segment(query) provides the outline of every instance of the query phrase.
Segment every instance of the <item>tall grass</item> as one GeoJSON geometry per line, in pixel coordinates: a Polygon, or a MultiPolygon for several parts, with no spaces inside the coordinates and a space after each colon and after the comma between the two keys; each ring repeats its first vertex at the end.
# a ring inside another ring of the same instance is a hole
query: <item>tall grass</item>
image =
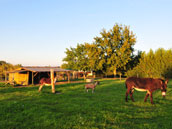
{"type": "Polygon", "coordinates": [[[110,128],[121,129],[125,128],[132,129],[146,129],[144,128],[157,129],[161,128],[164,129],[171,129],[172,125],[172,81],[169,82],[168,87],[167,95],[165,99],[162,98],[160,90],[153,93],[155,105],[150,104],[149,98],[146,104],[143,100],[146,93],[140,92],[135,91],[134,96],[136,102],[131,102],[130,98],[128,103],[125,102],[125,95],[126,89],[124,85],[124,81],[121,82],[117,80],[101,80],[100,85],[97,86],[94,94],[90,91],[87,93],[84,88],[84,83],[73,84],[69,84],[57,85],[56,88],[57,93],[52,95],[51,91],[51,87],[43,87],[42,92],[38,94],[38,87],[26,87],[18,88],[8,87],[4,87],[3,84],[0,84],[0,128],[18,128],[22,129],[27,128],[54,128],[58,129],[69,128],[84,129],[93,128],[97,129],[110,128]]]}

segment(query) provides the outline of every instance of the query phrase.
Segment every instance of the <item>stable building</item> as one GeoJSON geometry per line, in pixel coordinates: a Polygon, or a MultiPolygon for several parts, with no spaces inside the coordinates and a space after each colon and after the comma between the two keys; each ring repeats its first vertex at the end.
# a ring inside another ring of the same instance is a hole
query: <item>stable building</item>
{"type": "Polygon", "coordinates": [[[54,72],[54,76],[58,78],[59,75],[61,74],[65,74],[67,77],[68,81],[70,81],[70,74],[72,71],[70,70],[62,69],[58,67],[49,67],[33,66],[29,66],[25,67],[22,67],[15,70],[6,72],[6,81],[11,84],[22,85],[39,84],[40,79],[44,77],[46,78],[50,78],[50,71],[53,70],[54,72]]]}

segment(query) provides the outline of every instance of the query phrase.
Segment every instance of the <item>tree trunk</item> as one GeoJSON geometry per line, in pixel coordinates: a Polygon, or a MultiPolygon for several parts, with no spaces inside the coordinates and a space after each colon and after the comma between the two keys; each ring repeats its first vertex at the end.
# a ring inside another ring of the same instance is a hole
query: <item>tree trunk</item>
{"type": "Polygon", "coordinates": [[[114,67],[114,79],[116,76],[116,67],[114,67]]]}
{"type": "Polygon", "coordinates": [[[34,75],[32,71],[32,86],[34,83],[34,75]]]}
{"type": "Polygon", "coordinates": [[[84,70],[84,80],[86,80],[86,72],[84,70]]]}

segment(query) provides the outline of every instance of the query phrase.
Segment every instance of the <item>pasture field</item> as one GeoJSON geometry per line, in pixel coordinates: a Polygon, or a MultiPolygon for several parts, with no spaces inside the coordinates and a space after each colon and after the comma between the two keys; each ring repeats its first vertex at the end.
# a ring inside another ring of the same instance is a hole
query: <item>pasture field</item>
{"type": "Polygon", "coordinates": [[[0,129],[26,129],[30,128],[53,129],[108,129],[172,129],[172,81],[169,82],[168,87],[167,95],[165,99],[162,98],[160,90],[153,93],[154,105],[150,104],[150,99],[146,102],[147,103],[143,102],[146,92],[141,92],[135,91],[134,96],[135,102],[131,102],[129,97],[129,102],[125,102],[125,95],[126,89],[123,81],[121,82],[117,80],[108,80],[102,79],[99,84],[96,88],[93,95],[90,90],[87,94],[84,88],[84,83],[66,84],[56,85],[57,94],[51,94],[51,87],[47,86],[43,87],[42,92],[38,94],[38,87],[35,86],[31,87],[25,87],[15,88],[7,86],[5,87],[1,82],[0,87],[0,129]]]}

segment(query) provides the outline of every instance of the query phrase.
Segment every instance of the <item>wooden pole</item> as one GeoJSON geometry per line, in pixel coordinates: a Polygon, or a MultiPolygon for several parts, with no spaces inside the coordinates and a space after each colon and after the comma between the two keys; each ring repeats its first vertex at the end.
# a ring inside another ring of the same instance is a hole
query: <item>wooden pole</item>
{"type": "Polygon", "coordinates": [[[13,73],[12,84],[15,85],[15,81],[14,76],[15,73],[13,73]]]}
{"type": "Polygon", "coordinates": [[[75,78],[75,71],[73,71],[73,81],[75,78]]]}
{"type": "Polygon", "coordinates": [[[27,72],[27,85],[29,85],[29,72],[27,72]]]}
{"type": "Polygon", "coordinates": [[[55,93],[55,89],[54,78],[54,71],[55,70],[51,69],[51,81],[52,89],[52,93],[55,93]]]}
{"type": "Polygon", "coordinates": [[[56,72],[56,80],[58,80],[58,72],[56,72]]]}
{"type": "Polygon", "coordinates": [[[117,70],[116,72],[116,67],[114,67],[114,72],[113,70],[114,74],[114,78],[116,78],[116,74],[117,70]]]}
{"type": "Polygon", "coordinates": [[[32,86],[34,83],[34,76],[32,71],[32,86]]]}

